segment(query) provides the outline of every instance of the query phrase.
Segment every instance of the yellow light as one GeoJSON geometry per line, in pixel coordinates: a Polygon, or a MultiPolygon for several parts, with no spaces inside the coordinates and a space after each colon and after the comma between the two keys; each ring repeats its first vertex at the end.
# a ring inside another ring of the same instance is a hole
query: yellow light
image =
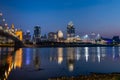
{"type": "Polygon", "coordinates": [[[23,39],[23,33],[20,29],[19,31],[16,31],[16,37],[17,35],[22,42],[23,39]]]}

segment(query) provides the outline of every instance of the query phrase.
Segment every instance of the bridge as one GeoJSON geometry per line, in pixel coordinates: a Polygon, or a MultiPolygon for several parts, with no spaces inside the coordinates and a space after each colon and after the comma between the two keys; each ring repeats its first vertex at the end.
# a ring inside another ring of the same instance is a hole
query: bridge
{"type": "MultiPolygon", "coordinates": [[[[2,37],[6,37],[4,38],[13,40],[15,48],[16,47],[22,47],[23,45],[22,39],[21,41],[20,39],[15,33],[15,29],[14,31],[10,29],[9,28],[5,21],[4,17],[3,19],[3,15],[4,14],[0,13],[0,36],[2,37]]],[[[13,27],[14,27],[14,26],[13,25],[13,27]]]]}
{"type": "Polygon", "coordinates": [[[10,39],[14,41],[15,47],[22,47],[23,46],[23,42],[17,37],[19,36],[17,36],[9,30],[7,29],[2,29],[0,26],[0,36],[5,37],[8,39],[10,39]]]}

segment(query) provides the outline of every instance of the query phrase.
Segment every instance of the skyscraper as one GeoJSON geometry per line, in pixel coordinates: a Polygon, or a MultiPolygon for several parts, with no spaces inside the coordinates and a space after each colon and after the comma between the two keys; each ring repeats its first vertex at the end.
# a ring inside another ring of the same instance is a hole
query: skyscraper
{"type": "Polygon", "coordinates": [[[73,24],[72,21],[68,23],[67,28],[67,36],[68,38],[73,37],[75,37],[75,29],[73,24]]]}
{"type": "Polygon", "coordinates": [[[27,30],[27,31],[24,35],[24,41],[26,42],[30,42],[31,40],[31,35],[29,30],[27,30]]]}
{"type": "Polygon", "coordinates": [[[40,26],[35,26],[34,29],[33,40],[35,43],[39,43],[41,39],[41,30],[40,26]]]}

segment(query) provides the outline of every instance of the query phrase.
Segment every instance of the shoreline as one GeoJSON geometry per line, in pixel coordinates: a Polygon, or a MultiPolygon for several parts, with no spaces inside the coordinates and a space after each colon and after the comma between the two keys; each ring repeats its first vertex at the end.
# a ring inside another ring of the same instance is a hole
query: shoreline
{"type": "Polygon", "coordinates": [[[73,44],[69,43],[71,44],[65,44],[59,43],[61,44],[58,43],[56,44],[25,44],[22,46],[16,46],[13,44],[6,44],[0,45],[0,47],[9,47],[22,48],[40,48],[44,47],[42,48],[47,47],[119,47],[119,45],[108,44],[102,45],[104,44],[77,44],[71,43],[73,44]]]}
{"type": "Polygon", "coordinates": [[[60,77],[50,78],[47,80],[120,80],[120,73],[91,73],[87,75],[84,75],[74,76],[68,77],[64,76],[60,77]]]}

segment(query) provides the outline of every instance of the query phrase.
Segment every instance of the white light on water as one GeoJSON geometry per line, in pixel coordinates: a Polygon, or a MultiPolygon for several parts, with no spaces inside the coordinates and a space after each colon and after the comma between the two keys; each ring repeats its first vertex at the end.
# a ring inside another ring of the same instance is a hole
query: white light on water
{"type": "Polygon", "coordinates": [[[100,58],[100,47],[97,47],[97,53],[98,61],[99,63],[101,59],[100,58]]]}
{"type": "Polygon", "coordinates": [[[85,47],[85,54],[86,62],[88,62],[89,53],[88,52],[88,47],[85,47]]]}

